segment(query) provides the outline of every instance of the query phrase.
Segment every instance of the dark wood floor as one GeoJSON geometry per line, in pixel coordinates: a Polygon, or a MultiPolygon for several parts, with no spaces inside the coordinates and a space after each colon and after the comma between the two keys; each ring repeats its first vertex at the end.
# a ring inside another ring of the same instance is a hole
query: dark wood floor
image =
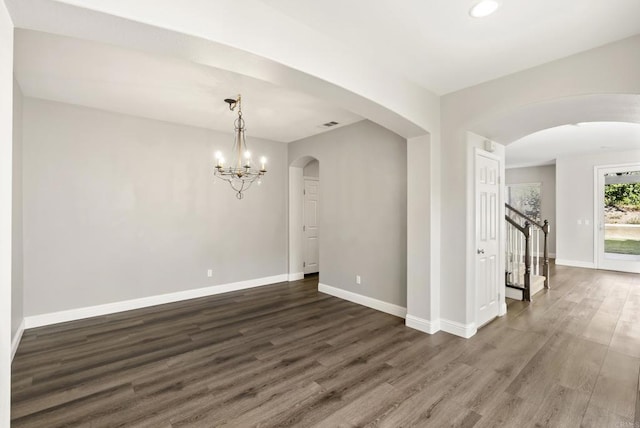
{"type": "Polygon", "coordinates": [[[640,275],[556,267],[553,278],[554,289],[539,296],[532,305],[511,301],[507,315],[486,326],[468,341],[442,332],[430,336],[404,327],[403,320],[317,292],[316,278],[36,329],[26,331],[13,364],[12,415],[14,427],[105,426],[149,427],[278,426],[400,426],[523,427],[531,426],[640,428],[640,405],[638,387],[640,364],[640,275]]]}

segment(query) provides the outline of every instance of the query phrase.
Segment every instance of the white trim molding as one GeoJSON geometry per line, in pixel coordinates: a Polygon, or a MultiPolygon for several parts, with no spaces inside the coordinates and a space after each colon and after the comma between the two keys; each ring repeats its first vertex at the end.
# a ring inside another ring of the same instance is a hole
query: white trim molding
{"type": "Polygon", "coordinates": [[[584,268],[596,269],[595,263],[591,262],[578,261],[562,259],[556,259],[555,262],[556,265],[575,267],[584,268]]]}
{"type": "Polygon", "coordinates": [[[362,295],[324,284],[318,283],[318,291],[330,295],[380,311],[402,318],[406,318],[406,308],[366,296],[362,295]]]}
{"type": "Polygon", "coordinates": [[[433,334],[440,331],[440,320],[431,321],[408,314],[407,313],[406,318],[405,325],[410,328],[423,332],[430,334],[433,334]]]}
{"type": "Polygon", "coordinates": [[[500,305],[500,310],[498,316],[501,317],[507,314],[507,305],[505,301],[504,302],[504,298],[500,305]]]}
{"type": "Polygon", "coordinates": [[[25,319],[23,318],[12,340],[11,349],[11,361],[13,361],[13,359],[16,353],[22,337],[25,329],[25,319]]]}
{"type": "Polygon", "coordinates": [[[304,272],[299,272],[297,273],[289,273],[288,276],[288,280],[289,282],[304,279],[304,272]]]}
{"type": "Polygon", "coordinates": [[[25,317],[24,328],[32,328],[93,317],[164,304],[241,290],[288,281],[288,273],[278,275],[207,287],[129,300],[99,305],[25,317]]]}
{"type": "Polygon", "coordinates": [[[477,325],[473,322],[465,325],[458,322],[442,319],[440,321],[440,326],[441,330],[454,335],[462,337],[467,339],[473,336],[477,333],[477,325]]]}

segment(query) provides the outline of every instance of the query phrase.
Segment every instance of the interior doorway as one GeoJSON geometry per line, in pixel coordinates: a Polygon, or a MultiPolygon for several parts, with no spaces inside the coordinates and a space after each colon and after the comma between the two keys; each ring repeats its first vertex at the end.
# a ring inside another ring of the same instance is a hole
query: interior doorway
{"type": "Polygon", "coordinates": [[[640,273],[640,164],[596,167],[594,181],[596,190],[594,219],[596,217],[594,236],[594,257],[598,269],[602,269],[636,273],[640,273]]]}
{"type": "Polygon", "coordinates": [[[320,246],[321,224],[320,208],[321,204],[320,165],[318,159],[308,156],[294,160],[289,166],[289,282],[303,279],[305,275],[317,275],[320,270],[320,262],[321,250],[320,246]]]}
{"type": "Polygon", "coordinates": [[[309,274],[318,273],[320,268],[319,259],[319,187],[320,183],[319,178],[319,161],[313,160],[304,167],[303,172],[304,183],[303,198],[303,270],[305,275],[309,274]]]}

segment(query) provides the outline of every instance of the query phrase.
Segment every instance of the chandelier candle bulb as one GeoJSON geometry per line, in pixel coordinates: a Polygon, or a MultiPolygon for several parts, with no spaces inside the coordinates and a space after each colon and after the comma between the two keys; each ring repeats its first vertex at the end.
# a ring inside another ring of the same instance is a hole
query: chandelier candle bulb
{"type": "Polygon", "coordinates": [[[261,157],[260,161],[261,163],[261,171],[266,172],[266,164],[267,160],[266,157],[261,157]]]}

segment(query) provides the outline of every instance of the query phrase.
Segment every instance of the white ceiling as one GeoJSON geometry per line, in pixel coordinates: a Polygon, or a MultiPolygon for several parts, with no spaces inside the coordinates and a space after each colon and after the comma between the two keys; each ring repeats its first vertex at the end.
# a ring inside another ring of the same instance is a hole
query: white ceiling
{"type": "Polygon", "coordinates": [[[413,81],[439,94],[448,93],[634,35],[640,32],[640,0],[501,0],[502,5],[495,14],[481,19],[471,18],[467,11],[479,0],[326,0],[318,1],[282,0],[264,0],[264,2],[293,18],[351,48],[354,54],[374,61],[381,62],[413,81]]]}
{"type": "MultiPolygon", "coordinates": [[[[490,18],[472,19],[467,11],[478,0],[364,0],[311,2],[299,0],[181,0],[5,0],[19,29],[16,35],[16,75],[25,95],[230,132],[229,114],[221,100],[242,92],[249,135],[287,142],[325,131],[318,125],[333,120],[345,125],[362,119],[391,117],[389,124],[406,121],[412,125],[438,102],[428,97],[426,89],[441,95],[640,33],[640,0],[501,0],[502,7],[490,18]],[[253,56],[219,53],[227,51],[195,43],[209,41],[253,56]],[[358,115],[341,108],[348,101],[358,115]],[[27,30],[77,36],[83,40],[27,30]],[[319,82],[329,82],[323,93],[319,82]],[[299,74],[285,73],[287,66],[299,74]],[[168,31],[185,37],[172,37],[168,31]]],[[[488,129],[487,137],[500,136],[500,129],[488,129]]],[[[402,134],[403,127],[391,128],[402,134]]],[[[514,133],[503,132],[506,139],[514,133]]]]}
{"type": "Polygon", "coordinates": [[[591,153],[598,153],[608,151],[640,150],[640,124],[636,123],[608,122],[589,122],[570,125],[565,125],[543,130],[524,137],[506,146],[506,168],[553,164],[559,158],[591,153]]]}
{"type": "Polygon", "coordinates": [[[153,55],[100,43],[27,30],[17,30],[15,37],[15,73],[23,93],[27,96],[80,105],[120,113],[223,131],[232,132],[235,115],[222,100],[243,94],[243,114],[246,121],[247,135],[283,142],[290,142],[329,130],[321,125],[333,120],[340,123],[332,129],[362,120],[360,116],[302,93],[235,73],[165,56],[153,55]]]}

